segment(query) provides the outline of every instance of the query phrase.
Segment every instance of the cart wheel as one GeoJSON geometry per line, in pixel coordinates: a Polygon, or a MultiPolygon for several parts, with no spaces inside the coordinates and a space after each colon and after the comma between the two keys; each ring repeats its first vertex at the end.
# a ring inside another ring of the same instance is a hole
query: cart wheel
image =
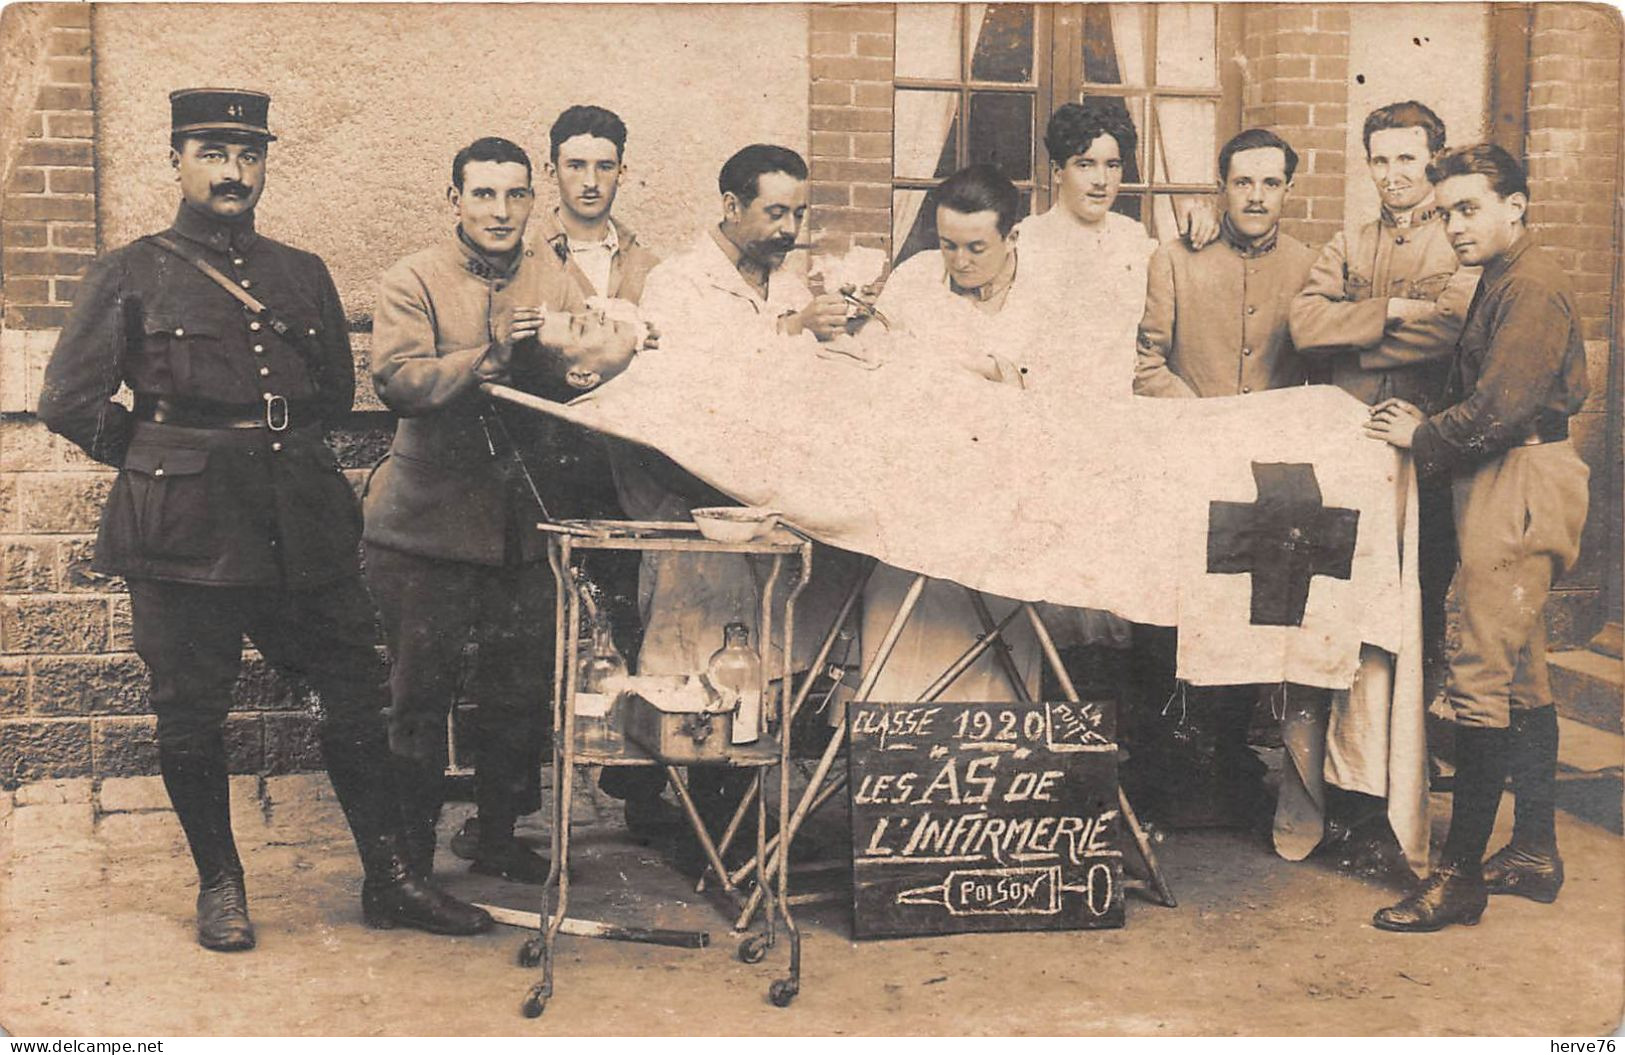
{"type": "Polygon", "coordinates": [[[532,989],[527,995],[522,1005],[522,1013],[526,1018],[535,1019],[542,1015],[546,1006],[546,997],[537,989],[532,989]]]}
{"type": "Polygon", "coordinates": [[[758,963],[765,957],[768,947],[768,943],[764,935],[750,935],[740,942],[737,952],[738,959],[742,962],[748,964],[758,963]]]}
{"type": "Polygon", "coordinates": [[[769,990],[769,996],[772,1003],[777,1007],[781,1008],[788,1007],[798,993],[798,986],[789,979],[779,979],[772,983],[769,990]]]}
{"type": "Polygon", "coordinates": [[[523,943],[517,954],[517,964],[523,968],[534,968],[541,964],[543,956],[543,949],[541,943],[538,939],[530,939],[523,943]]]}

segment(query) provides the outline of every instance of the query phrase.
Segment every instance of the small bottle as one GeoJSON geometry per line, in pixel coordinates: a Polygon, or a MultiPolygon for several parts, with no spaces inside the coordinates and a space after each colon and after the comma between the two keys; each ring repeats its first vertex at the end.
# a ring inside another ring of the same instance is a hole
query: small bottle
{"type": "Polygon", "coordinates": [[[591,652],[582,664],[579,685],[579,692],[605,695],[611,699],[603,718],[594,720],[591,739],[605,746],[617,746],[623,741],[623,732],[615,704],[622,687],[621,683],[627,673],[627,664],[615,646],[608,623],[598,623],[594,628],[591,652]]]}
{"type": "Polygon", "coordinates": [[[723,710],[734,712],[731,742],[735,744],[755,743],[760,737],[761,725],[762,666],[756,651],[749,645],[749,631],[745,623],[731,622],[725,625],[723,646],[710,657],[707,670],[708,679],[723,695],[723,710]]]}

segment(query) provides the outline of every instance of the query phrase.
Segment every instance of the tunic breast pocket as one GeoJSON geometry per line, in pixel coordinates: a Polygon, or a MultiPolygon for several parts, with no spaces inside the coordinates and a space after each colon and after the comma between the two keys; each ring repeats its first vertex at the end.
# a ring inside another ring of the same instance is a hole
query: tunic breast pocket
{"type": "Polygon", "coordinates": [[[210,556],[219,547],[208,494],[208,451],[200,449],[151,447],[132,447],[123,465],[130,492],[135,531],[142,551],[149,556],[194,558],[210,556]]]}
{"type": "Polygon", "coordinates": [[[1367,276],[1352,270],[1346,272],[1344,284],[1345,290],[1345,298],[1350,301],[1362,301],[1370,298],[1372,291],[1372,280],[1367,276]]]}
{"type": "Polygon", "coordinates": [[[148,312],[143,321],[148,352],[161,354],[172,382],[173,394],[199,396],[223,401],[223,396],[208,391],[207,378],[216,370],[214,361],[220,358],[219,346],[222,329],[218,321],[204,316],[163,312],[148,312]]]}

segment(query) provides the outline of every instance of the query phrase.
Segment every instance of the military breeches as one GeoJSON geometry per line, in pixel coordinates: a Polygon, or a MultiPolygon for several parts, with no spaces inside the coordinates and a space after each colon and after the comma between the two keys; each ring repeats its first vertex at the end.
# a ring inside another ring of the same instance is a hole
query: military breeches
{"type": "Polygon", "coordinates": [[[551,568],[544,562],[507,566],[489,566],[423,557],[369,544],[365,556],[367,583],[382,617],[391,654],[389,732],[392,751],[436,766],[445,764],[446,714],[460,693],[477,705],[473,729],[476,778],[482,802],[503,786],[521,815],[540,806],[540,759],[550,722],[554,648],[555,588],[551,568]],[[476,655],[465,680],[465,645],[475,643],[476,655]]]}
{"type": "Polygon", "coordinates": [[[1506,728],[1513,708],[1539,708],[1552,703],[1545,657],[1545,605],[1553,579],[1574,564],[1588,505],[1588,469],[1567,441],[1515,448],[1456,478],[1454,485],[1455,518],[1460,558],[1455,580],[1461,623],[1460,645],[1449,659],[1447,694],[1456,722],[1466,726],[1506,728]]]}
{"type": "Polygon", "coordinates": [[[288,590],[278,587],[227,587],[142,579],[129,579],[134,647],[151,672],[151,705],[157,716],[159,742],[174,747],[199,747],[218,734],[232,703],[245,634],[273,668],[303,680],[319,695],[323,737],[339,736],[350,742],[382,741],[383,667],[376,650],[376,627],[372,606],[359,578],[352,577],[308,590],[288,590]]]}

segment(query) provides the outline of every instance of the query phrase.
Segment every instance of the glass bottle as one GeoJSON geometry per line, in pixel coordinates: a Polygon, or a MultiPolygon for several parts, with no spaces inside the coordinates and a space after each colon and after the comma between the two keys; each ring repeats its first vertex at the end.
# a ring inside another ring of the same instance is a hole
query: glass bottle
{"type": "Polygon", "coordinates": [[[742,622],[731,622],[725,625],[723,646],[710,657],[707,670],[707,677],[723,696],[723,711],[734,711],[731,742],[735,744],[755,743],[760,737],[761,725],[762,666],[756,651],[749,646],[749,628],[742,622]]]}
{"type": "Polygon", "coordinates": [[[608,623],[597,623],[594,628],[590,654],[581,665],[579,692],[605,695],[610,697],[608,708],[602,718],[594,720],[593,739],[607,746],[619,745],[623,739],[620,716],[616,705],[627,670],[626,662],[616,647],[608,623]]]}

